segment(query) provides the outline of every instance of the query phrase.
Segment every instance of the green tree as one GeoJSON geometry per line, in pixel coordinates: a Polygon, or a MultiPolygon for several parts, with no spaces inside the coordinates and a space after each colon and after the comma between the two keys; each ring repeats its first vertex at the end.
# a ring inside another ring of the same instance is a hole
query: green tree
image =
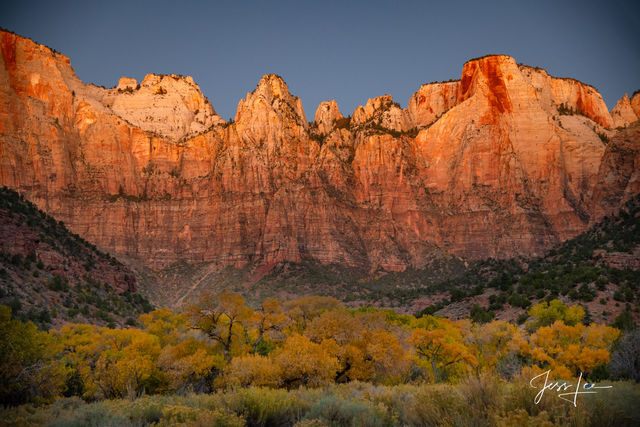
{"type": "Polygon", "coordinates": [[[562,321],[567,325],[573,326],[580,322],[585,316],[585,311],[580,305],[568,306],[556,299],[549,302],[542,302],[534,306],[529,309],[529,316],[533,317],[533,320],[527,323],[527,328],[531,331],[543,326],[549,326],[558,320],[562,321]]]}

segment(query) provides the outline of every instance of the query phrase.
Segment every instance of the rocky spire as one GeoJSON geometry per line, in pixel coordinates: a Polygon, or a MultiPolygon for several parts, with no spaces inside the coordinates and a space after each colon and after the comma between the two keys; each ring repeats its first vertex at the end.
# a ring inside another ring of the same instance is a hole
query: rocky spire
{"type": "Polygon", "coordinates": [[[335,126],[336,121],[343,118],[343,117],[339,110],[335,100],[321,102],[316,111],[314,120],[318,127],[318,133],[325,135],[331,133],[335,126]]]}
{"type": "Polygon", "coordinates": [[[638,120],[638,118],[635,112],[632,107],[631,102],[627,94],[626,94],[617,102],[616,106],[612,109],[611,114],[613,121],[613,127],[624,127],[638,120]]]}
{"type": "Polygon", "coordinates": [[[402,109],[398,104],[394,102],[391,95],[385,95],[368,100],[365,106],[360,106],[356,108],[353,114],[352,122],[354,126],[358,126],[377,125],[383,128],[400,132],[409,130],[413,127],[409,118],[407,111],[402,109]]]}
{"type": "Polygon", "coordinates": [[[235,120],[237,129],[242,138],[248,141],[272,141],[295,138],[300,138],[308,126],[301,100],[290,93],[286,84],[280,76],[274,74],[270,74],[262,77],[255,90],[247,94],[246,98],[239,102],[235,120]]]}

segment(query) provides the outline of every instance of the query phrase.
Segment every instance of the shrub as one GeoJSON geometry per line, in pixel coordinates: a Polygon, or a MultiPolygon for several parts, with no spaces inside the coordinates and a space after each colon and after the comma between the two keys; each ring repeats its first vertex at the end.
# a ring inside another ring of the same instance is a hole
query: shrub
{"type": "Polygon", "coordinates": [[[51,290],[58,292],[62,291],[66,291],[65,292],[69,290],[68,279],[65,278],[59,275],[54,275],[47,283],[47,287],[51,290]]]}
{"type": "Polygon", "coordinates": [[[8,307],[10,307],[11,311],[11,313],[15,314],[19,312],[21,310],[22,306],[21,301],[16,298],[13,299],[7,303],[8,307]]]}
{"type": "Polygon", "coordinates": [[[22,265],[23,263],[23,259],[21,254],[17,253],[11,257],[10,261],[13,265],[18,266],[22,265]]]}
{"type": "Polygon", "coordinates": [[[500,358],[497,362],[495,367],[496,371],[500,377],[505,379],[510,380],[522,372],[523,364],[522,358],[514,354],[511,354],[504,357],[500,358]]]}
{"type": "Polygon", "coordinates": [[[104,403],[101,402],[90,405],[86,405],[70,410],[61,411],[54,420],[49,420],[49,425],[53,427],[64,427],[103,426],[130,425],[126,416],[119,414],[115,414],[110,411],[104,403]]]}
{"type": "Polygon", "coordinates": [[[577,114],[577,111],[567,104],[565,103],[561,103],[558,107],[558,113],[561,115],[573,115],[577,114]]]}
{"type": "Polygon", "coordinates": [[[609,138],[606,134],[606,133],[598,131],[594,129],[594,130],[598,136],[605,145],[608,144],[609,140],[609,138]]]}
{"type": "MultiPolygon", "coordinates": [[[[160,399],[156,397],[146,396],[145,397],[139,398],[124,405],[125,413],[131,421],[137,424],[149,424],[157,422],[163,417],[163,407],[165,403],[164,399],[160,399]]],[[[112,401],[113,403],[117,403],[119,401],[112,401]]]]}
{"type": "Polygon", "coordinates": [[[451,299],[450,297],[451,302],[455,302],[460,301],[466,297],[466,295],[464,291],[460,289],[453,289],[451,292],[451,299]]]}
{"type": "Polygon", "coordinates": [[[508,303],[513,306],[516,307],[526,308],[530,306],[531,304],[527,297],[521,294],[515,293],[514,293],[508,298],[508,303]]]}
{"type": "Polygon", "coordinates": [[[629,379],[640,383],[640,329],[636,329],[626,333],[620,341],[617,347],[612,354],[609,366],[612,379],[629,379]]]}
{"type": "Polygon", "coordinates": [[[538,404],[533,403],[538,390],[529,386],[529,376],[520,376],[507,383],[489,376],[470,377],[457,386],[441,384],[416,386],[410,385],[387,387],[361,383],[355,383],[332,387],[322,390],[302,388],[292,391],[251,388],[206,395],[189,395],[148,396],[132,400],[115,400],[87,403],[77,398],[62,398],[47,406],[36,407],[29,405],[6,409],[0,408],[0,419],[6,425],[101,426],[183,425],[190,426],[296,426],[300,427],[405,425],[410,426],[439,425],[480,426],[561,425],[640,425],[640,415],[637,410],[637,403],[640,399],[640,386],[626,382],[613,383],[613,388],[591,395],[580,395],[576,407],[560,399],[550,389],[538,404]]]}
{"type": "Polygon", "coordinates": [[[352,400],[346,400],[334,395],[331,395],[324,398],[314,404],[305,417],[310,420],[318,420],[329,426],[381,426],[386,425],[385,420],[385,413],[378,408],[372,406],[362,401],[352,400]]]}
{"type": "Polygon", "coordinates": [[[335,128],[338,129],[345,129],[349,130],[351,126],[351,116],[347,116],[349,117],[340,118],[335,121],[335,128]]]}
{"type": "Polygon", "coordinates": [[[321,421],[322,420],[316,419],[305,419],[295,424],[294,427],[326,427],[326,424],[321,421]]]}
{"type": "Polygon", "coordinates": [[[474,304],[470,310],[470,316],[473,322],[480,323],[485,323],[489,322],[493,319],[495,315],[493,311],[485,309],[477,304],[474,304]]]}
{"type": "Polygon", "coordinates": [[[490,375],[485,374],[478,376],[470,376],[458,386],[465,401],[467,410],[470,412],[471,417],[479,423],[490,424],[489,413],[495,410],[502,405],[502,396],[500,392],[501,385],[498,379],[490,375]]]}
{"type": "Polygon", "coordinates": [[[441,385],[439,384],[428,387],[423,387],[417,391],[412,402],[407,407],[405,416],[411,425],[419,426],[432,425],[463,425],[461,421],[465,418],[466,406],[463,398],[458,389],[450,385],[441,385]]]}
{"type": "Polygon", "coordinates": [[[237,415],[231,413],[227,413],[221,410],[204,410],[199,412],[199,413],[193,422],[189,424],[192,427],[242,427],[247,425],[245,419],[237,415]]]}
{"type": "Polygon", "coordinates": [[[612,325],[612,326],[622,330],[631,330],[635,328],[635,322],[628,306],[627,309],[623,312],[618,315],[612,325]]]}
{"type": "Polygon", "coordinates": [[[526,313],[523,313],[517,317],[517,324],[521,325],[522,324],[526,322],[529,317],[530,316],[526,313]]]}
{"type": "Polygon", "coordinates": [[[308,402],[301,400],[292,392],[288,392],[284,390],[275,390],[251,387],[222,395],[226,407],[245,419],[248,425],[256,425],[260,426],[269,425],[291,425],[300,420],[308,409],[309,405],[308,402]]]}

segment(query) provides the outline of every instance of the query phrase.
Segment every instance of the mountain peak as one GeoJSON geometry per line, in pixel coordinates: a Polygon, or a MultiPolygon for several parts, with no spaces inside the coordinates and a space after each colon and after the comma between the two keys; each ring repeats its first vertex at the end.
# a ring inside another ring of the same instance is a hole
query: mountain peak
{"type": "Polygon", "coordinates": [[[136,89],[138,85],[136,79],[124,76],[119,79],[118,85],[117,83],[116,89],[121,91],[132,90],[136,89]]]}
{"type": "Polygon", "coordinates": [[[512,57],[505,55],[489,55],[482,57],[473,59],[466,62],[463,67],[459,91],[458,102],[462,102],[470,97],[480,88],[487,89],[492,95],[490,98],[492,107],[496,112],[503,113],[511,110],[511,102],[507,91],[506,80],[510,80],[517,69],[517,65],[515,61],[512,57]]]}
{"type": "Polygon", "coordinates": [[[255,90],[250,94],[254,96],[260,96],[266,99],[270,104],[274,98],[280,98],[288,100],[295,98],[291,94],[286,83],[282,77],[276,74],[265,74],[260,80],[255,90]]]}
{"type": "Polygon", "coordinates": [[[292,95],[282,77],[276,74],[267,74],[261,78],[255,90],[247,94],[247,97],[239,102],[238,109],[236,115],[236,122],[245,122],[257,116],[263,115],[269,111],[275,113],[280,117],[285,117],[306,126],[306,116],[300,99],[292,95]]]}
{"type": "MultiPolygon", "coordinates": [[[[255,90],[240,101],[235,124],[192,138],[192,122],[203,128],[215,119],[202,93],[188,76],[148,74],[143,80],[121,79],[118,87],[107,89],[81,84],[60,59],[54,59],[48,50],[6,42],[0,53],[0,146],[0,183],[19,189],[79,233],[114,252],[161,268],[179,260],[214,263],[218,267],[306,260],[347,265],[374,271],[378,267],[390,270],[422,265],[436,247],[454,255],[475,258],[535,254],[586,229],[597,211],[590,200],[606,198],[606,205],[616,209],[625,194],[637,194],[638,123],[617,131],[607,126],[612,119],[597,90],[573,80],[555,78],[540,70],[519,65],[508,55],[493,55],[468,61],[463,67],[461,81],[423,85],[404,110],[388,95],[372,98],[354,112],[352,120],[343,119],[334,101],[321,104],[316,115],[316,127],[309,128],[300,99],[291,94],[283,79],[271,73],[260,78],[255,90]],[[184,136],[183,144],[166,135],[184,136]],[[325,132],[340,128],[328,139],[325,132]]],[[[631,110],[639,106],[640,94],[631,98],[631,110]]]]}
{"type": "Polygon", "coordinates": [[[624,127],[638,120],[638,116],[632,107],[632,103],[627,94],[625,94],[617,103],[611,112],[614,127],[624,127]]]}
{"type": "Polygon", "coordinates": [[[318,125],[318,129],[321,134],[328,134],[333,130],[335,122],[343,117],[339,110],[336,100],[331,100],[320,103],[316,111],[314,121],[318,125]]]}
{"type": "Polygon", "coordinates": [[[475,57],[468,60],[463,64],[466,65],[475,62],[494,62],[498,61],[515,62],[514,58],[509,55],[503,54],[489,54],[478,57],[475,57]]]}
{"type": "Polygon", "coordinates": [[[386,94],[368,100],[365,106],[360,106],[356,108],[353,114],[353,122],[356,126],[360,125],[375,124],[387,129],[401,132],[409,130],[412,126],[410,121],[408,112],[400,107],[398,103],[394,102],[391,95],[386,94]]]}
{"type": "Polygon", "coordinates": [[[457,103],[460,80],[455,81],[441,82],[436,82],[422,85],[416,93],[410,98],[407,109],[412,122],[415,127],[420,128],[430,125],[447,111],[454,107],[457,103]]]}
{"type": "Polygon", "coordinates": [[[139,85],[134,78],[122,77],[115,88],[107,90],[101,101],[120,117],[143,130],[154,133],[172,139],[180,139],[203,131],[216,124],[220,124],[224,122],[215,111],[209,101],[202,93],[199,87],[190,76],[151,74],[147,74],[139,85]]]}

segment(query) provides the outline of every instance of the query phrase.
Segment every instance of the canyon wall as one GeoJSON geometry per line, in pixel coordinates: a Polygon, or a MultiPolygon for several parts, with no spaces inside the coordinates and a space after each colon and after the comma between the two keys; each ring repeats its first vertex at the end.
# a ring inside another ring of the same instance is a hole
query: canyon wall
{"type": "Polygon", "coordinates": [[[388,95],[371,99],[345,118],[334,101],[322,103],[309,124],[300,99],[292,95],[281,77],[267,74],[239,104],[234,123],[224,122],[190,77],[147,75],[140,83],[124,77],[115,88],[106,89],[79,81],[67,57],[23,37],[0,31],[0,184],[16,189],[82,237],[115,254],[140,260],[150,267],[161,268],[179,260],[214,263],[220,267],[308,260],[372,269],[400,270],[421,265],[444,251],[467,258],[506,257],[521,254],[533,255],[581,232],[638,192],[637,95],[609,113],[597,89],[574,80],[553,78],[540,69],[519,65],[509,56],[490,56],[466,62],[459,81],[423,85],[403,109],[388,95]]]}

